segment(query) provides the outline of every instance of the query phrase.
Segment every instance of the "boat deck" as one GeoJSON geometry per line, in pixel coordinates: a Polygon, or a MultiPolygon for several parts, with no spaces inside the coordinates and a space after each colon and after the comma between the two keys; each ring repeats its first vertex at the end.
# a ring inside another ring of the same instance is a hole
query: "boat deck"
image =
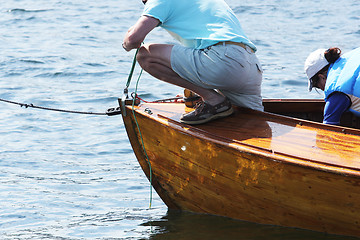
{"type": "Polygon", "coordinates": [[[318,167],[322,165],[332,171],[339,171],[345,174],[351,174],[360,175],[360,131],[355,129],[330,126],[322,124],[294,118],[284,117],[279,115],[259,112],[246,109],[238,108],[232,116],[200,125],[191,126],[179,123],[179,119],[184,111],[191,111],[181,103],[144,103],[136,107],[140,114],[145,114],[156,120],[173,127],[181,128],[187,133],[195,136],[199,134],[222,144],[228,144],[239,149],[244,148],[270,155],[274,155],[275,160],[277,155],[282,160],[287,159],[289,162],[305,164],[314,167],[314,163],[318,167]]]}

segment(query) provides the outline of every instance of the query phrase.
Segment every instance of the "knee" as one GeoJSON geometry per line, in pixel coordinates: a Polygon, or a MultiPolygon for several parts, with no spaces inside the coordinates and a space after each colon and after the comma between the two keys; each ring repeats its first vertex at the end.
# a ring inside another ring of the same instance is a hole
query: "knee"
{"type": "Polygon", "coordinates": [[[145,70],[146,70],[149,64],[150,55],[149,51],[145,46],[141,46],[139,49],[139,50],[136,57],[137,61],[141,67],[145,70]]]}

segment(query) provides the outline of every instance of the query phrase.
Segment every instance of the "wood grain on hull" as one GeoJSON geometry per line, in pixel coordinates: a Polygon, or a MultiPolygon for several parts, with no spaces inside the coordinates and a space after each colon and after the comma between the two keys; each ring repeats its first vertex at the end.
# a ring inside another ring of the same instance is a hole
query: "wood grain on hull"
{"type": "MultiPolygon", "coordinates": [[[[153,178],[153,186],[168,207],[195,212],[213,214],[260,223],[296,227],[337,234],[360,236],[360,138],[355,130],[331,127],[320,124],[283,117],[271,114],[242,109],[238,109],[233,116],[196,127],[178,123],[181,113],[186,110],[182,104],[164,103],[139,105],[135,111],[147,154],[151,163],[153,178]]],[[[149,178],[149,166],[142,148],[138,130],[131,112],[131,107],[127,107],[127,115],[123,118],[132,147],[145,173],[149,178]]]]}

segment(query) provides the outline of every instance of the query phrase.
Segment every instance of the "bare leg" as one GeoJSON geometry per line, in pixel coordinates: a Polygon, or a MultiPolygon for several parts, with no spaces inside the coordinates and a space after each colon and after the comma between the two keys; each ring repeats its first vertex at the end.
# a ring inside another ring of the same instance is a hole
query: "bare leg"
{"type": "Polygon", "coordinates": [[[199,86],[195,85],[188,81],[180,77],[177,73],[172,70],[171,65],[171,52],[173,45],[159,44],[149,44],[141,47],[139,51],[137,56],[137,60],[142,68],[147,72],[153,76],[163,81],[185,88],[189,89],[200,95],[204,100],[212,105],[216,105],[224,100],[224,96],[216,92],[215,90],[203,88],[199,86]]]}

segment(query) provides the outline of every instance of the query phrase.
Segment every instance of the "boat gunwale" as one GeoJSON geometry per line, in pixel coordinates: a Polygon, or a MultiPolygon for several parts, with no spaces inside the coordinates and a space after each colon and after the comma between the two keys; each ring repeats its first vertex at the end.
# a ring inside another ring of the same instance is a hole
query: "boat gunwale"
{"type": "MultiPolygon", "coordinates": [[[[244,143],[240,141],[213,134],[209,132],[190,125],[181,123],[158,113],[154,114],[150,114],[144,111],[140,111],[146,104],[141,104],[133,109],[135,112],[147,118],[160,123],[161,124],[170,127],[183,133],[199,139],[205,139],[211,142],[235,149],[242,152],[246,152],[255,155],[260,155],[267,158],[269,160],[286,163],[303,167],[344,175],[358,177],[360,178],[360,170],[355,168],[328,163],[321,162],[296,156],[289,154],[283,153],[269,149],[244,143]]],[[[291,123],[302,126],[308,126],[312,127],[314,125],[326,130],[340,132],[345,134],[360,135],[360,131],[353,129],[344,127],[332,126],[310,121],[267,112],[262,112],[245,108],[246,111],[251,111],[259,115],[268,116],[272,118],[286,120],[286,125],[291,125],[291,123]],[[351,134],[354,132],[359,134],[351,134]]],[[[132,106],[125,106],[131,113],[132,109],[132,106]]],[[[157,105],[161,103],[153,103],[157,105]]],[[[160,104],[166,104],[165,102],[160,104]]]]}

